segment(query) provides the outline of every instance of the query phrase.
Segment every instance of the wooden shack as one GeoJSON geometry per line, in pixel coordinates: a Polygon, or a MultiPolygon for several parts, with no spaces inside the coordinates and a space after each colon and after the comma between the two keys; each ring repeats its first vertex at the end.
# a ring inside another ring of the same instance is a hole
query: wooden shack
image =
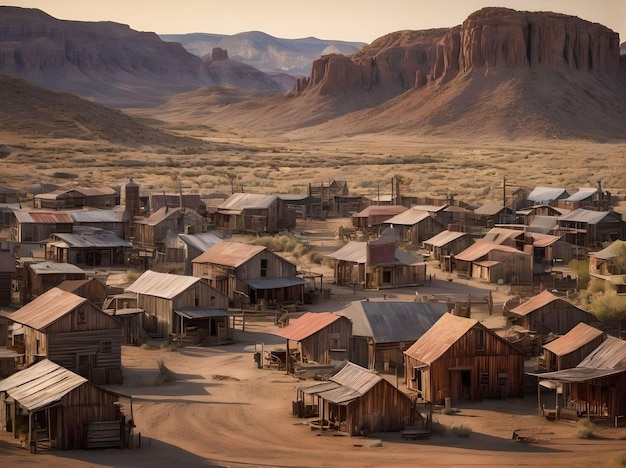
{"type": "Polygon", "coordinates": [[[344,308],[337,311],[337,314],[345,316],[352,321],[352,336],[350,340],[350,361],[360,366],[380,372],[404,374],[404,351],[408,348],[438,321],[447,310],[447,304],[441,303],[386,301],[354,301],[344,308]]]}
{"type": "Polygon", "coordinates": [[[437,212],[445,209],[445,206],[429,208],[434,211],[428,211],[429,207],[413,207],[384,221],[381,226],[382,228],[393,227],[396,231],[399,244],[416,248],[420,248],[422,243],[426,240],[445,230],[445,226],[436,217],[437,212]]]}
{"type": "Polygon", "coordinates": [[[454,256],[455,270],[459,273],[469,277],[493,283],[512,283],[531,284],[533,276],[533,268],[532,257],[530,253],[521,251],[516,248],[480,240],[454,256]]]}
{"type": "Polygon", "coordinates": [[[23,325],[23,343],[26,365],[45,358],[49,359],[87,378],[97,384],[120,384],[122,380],[121,359],[122,325],[116,320],[84,298],[57,288],[53,288],[10,315],[12,321],[23,325]]]}
{"type": "Polygon", "coordinates": [[[287,373],[303,373],[309,368],[314,374],[318,371],[317,366],[323,366],[319,373],[328,373],[348,360],[348,349],[352,328],[352,323],[348,318],[329,312],[323,312],[319,313],[307,312],[299,318],[291,321],[288,325],[276,332],[276,334],[286,339],[286,346],[288,358],[286,364],[287,373]]]}
{"type": "Polygon", "coordinates": [[[183,333],[180,317],[175,313],[175,309],[188,307],[228,309],[228,298],[224,293],[216,289],[200,278],[196,277],[160,273],[149,270],[141,275],[133,284],[126,288],[125,292],[136,294],[137,300],[136,307],[145,311],[149,317],[154,317],[155,329],[154,333],[168,340],[172,339],[172,334],[183,333]]]}
{"type": "Polygon", "coordinates": [[[299,388],[295,407],[306,407],[307,398],[316,402],[309,406],[317,409],[319,427],[338,430],[351,436],[366,435],[376,432],[393,432],[400,431],[420,418],[419,412],[415,411],[415,406],[411,399],[374,371],[368,370],[352,363],[348,363],[330,377],[328,381],[307,387],[299,388]]]}
{"type": "Polygon", "coordinates": [[[556,371],[575,367],[588,355],[602,343],[606,338],[606,334],[600,330],[581,322],[573,328],[566,334],[544,345],[543,344],[545,367],[546,372],[556,371]]]}
{"type": "Polygon", "coordinates": [[[27,290],[25,293],[25,298],[36,298],[50,289],[56,287],[64,281],[69,280],[82,280],[86,279],[86,273],[78,266],[68,263],[60,263],[47,261],[29,264],[27,268],[27,290]]]}
{"type": "Polygon", "coordinates": [[[95,267],[125,266],[128,253],[132,247],[131,243],[124,240],[112,232],[89,227],[76,226],[73,233],[55,233],[44,243],[45,259],[56,262],[95,267]]]}
{"type": "Polygon", "coordinates": [[[14,210],[11,225],[10,240],[20,242],[39,242],[49,238],[54,233],[68,233],[72,232],[73,226],[73,220],[69,213],[40,211],[34,210],[14,210]]]}
{"type": "Polygon", "coordinates": [[[474,319],[461,317],[446,313],[405,352],[405,377],[408,389],[417,393],[420,398],[436,403],[444,403],[446,398],[450,398],[453,403],[464,401],[477,401],[487,398],[523,397],[524,384],[524,357],[522,352],[474,319]]]}
{"type": "Polygon", "coordinates": [[[626,251],[626,241],[620,240],[616,240],[607,247],[597,252],[593,252],[589,254],[589,270],[590,276],[597,279],[612,285],[618,293],[626,293],[626,268],[623,264],[623,256],[626,251]]]}
{"type": "Polygon", "coordinates": [[[398,205],[370,205],[358,213],[352,215],[352,224],[357,230],[378,235],[382,224],[389,219],[407,210],[406,207],[398,205]]]}
{"type": "Polygon", "coordinates": [[[248,193],[234,193],[217,207],[215,215],[215,227],[219,230],[251,234],[270,233],[275,233],[279,231],[279,199],[277,195],[268,195],[248,193]]]}
{"type": "Polygon", "coordinates": [[[123,447],[128,442],[128,438],[123,437],[125,419],[118,403],[121,395],[93,384],[83,377],[49,360],[45,359],[0,381],[0,427],[11,433],[33,452],[40,446],[59,449],[71,449],[103,447],[123,447]]]}
{"type": "Polygon", "coordinates": [[[451,271],[451,265],[449,259],[456,253],[463,251],[473,243],[471,236],[465,232],[451,231],[445,230],[423,242],[429,250],[431,260],[435,260],[439,261],[443,271],[451,271]]]}
{"type": "Polygon", "coordinates": [[[203,279],[220,291],[227,295],[233,306],[245,305],[240,303],[235,305],[236,295],[245,296],[247,304],[255,304],[261,301],[265,303],[277,302],[303,303],[304,286],[307,282],[296,275],[296,265],[270,251],[266,247],[238,242],[223,241],[215,244],[193,260],[193,275],[203,279]]]}
{"type": "Polygon", "coordinates": [[[90,279],[78,280],[65,280],[57,286],[60,289],[77,295],[85,298],[98,307],[102,307],[108,293],[107,286],[100,281],[94,278],[88,278],[90,279]]]}
{"type": "Polygon", "coordinates": [[[545,290],[539,294],[532,297],[518,306],[510,310],[508,314],[510,319],[514,324],[541,335],[546,335],[550,333],[561,335],[566,334],[581,322],[589,324],[596,321],[595,317],[586,311],[574,305],[564,298],[557,296],[549,291],[545,290]]]}

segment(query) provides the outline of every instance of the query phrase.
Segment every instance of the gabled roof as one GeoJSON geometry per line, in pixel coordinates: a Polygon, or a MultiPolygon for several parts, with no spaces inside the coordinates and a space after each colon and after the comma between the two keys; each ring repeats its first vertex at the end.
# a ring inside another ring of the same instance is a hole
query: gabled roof
{"type": "Polygon", "coordinates": [[[236,268],[242,265],[267,248],[263,246],[249,244],[238,242],[223,241],[214,245],[197,257],[192,260],[192,263],[208,263],[222,265],[236,268]]]}
{"type": "Polygon", "coordinates": [[[438,234],[425,241],[423,243],[437,247],[441,247],[461,237],[469,235],[464,232],[450,231],[446,230],[438,234]]]}
{"type": "Polygon", "coordinates": [[[152,226],[155,226],[162,222],[169,217],[180,213],[181,209],[177,207],[175,208],[165,206],[155,211],[150,217],[143,219],[139,219],[135,221],[138,224],[144,224],[152,226]]]}
{"type": "Polygon", "coordinates": [[[480,215],[485,215],[487,216],[496,215],[503,212],[509,212],[513,211],[510,208],[506,207],[501,203],[496,202],[494,203],[489,203],[485,204],[478,208],[474,210],[474,213],[480,215]]]}
{"type": "Polygon", "coordinates": [[[407,210],[407,208],[403,206],[399,205],[370,205],[360,212],[353,215],[353,217],[359,217],[382,216],[393,216],[403,212],[407,210]]]}
{"type": "Polygon", "coordinates": [[[385,224],[398,225],[411,226],[416,224],[430,217],[430,213],[426,211],[421,211],[414,209],[409,209],[390,218],[383,223],[385,224]]]}
{"type": "Polygon", "coordinates": [[[577,325],[566,334],[544,345],[543,348],[558,356],[563,356],[573,352],[581,347],[603,335],[604,335],[604,332],[581,322],[577,325]]]}
{"type": "Polygon", "coordinates": [[[591,197],[598,192],[598,188],[579,188],[578,192],[575,193],[568,197],[563,200],[569,202],[576,202],[585,200],[591,197]]]}
{"type": "Polygon", "coordinates": [[[88,300],[84,298],[58,288],[52,288],[32,301],[22,307],[11,315],[10,319],[15,322],[25,325],[36,330],[41,330],[53,323],[87,301],[88,300]]]}
{"type": "MultiPolygon", "coordinates": [[[[433,213],[435,213],[448,210],[449,206],[449,205],[445,204],[441,205],[432,205],[424,204],[422,205],[413,205],[412,204],[411,209],[419,211],[425,211],[433,213]]],[[[467,211],[469,210],[464,210],[467,211]]]]}
{"type": "Polygon", "coordinates": [[[473,327],[478,324],[478,320],[453,315],[447,312],[425,333],[410,347],[405,352],[406,355],[414,358],[425,364],[431,364],[441,356],[473,327]]]}
{"type": "Polygon", "coordinates": [[[338,250],[332,253],[325,255],[329,258],[354,263],[366,263],[367,255],[367,242],[351,241],[338,250]]]}
{"type": "Polygon", "coordinates": [[[576,307],[564,299],[553,294],[549,290],[545,290],[537,295],[532,297],[527,301],[512,309],[511,312],[520,316],[525,316],[555,301],[562,301],[571,305],[571,307],[576,307]]]}
{"type": "Polygon", "coordinates": [[[481,240],[486,242],[490,242],[496,244],[501,244],[511,239],[516,239],[521,236],[524,237],[524,231],[520,230],[495,227],[490,229],[481,240]]]}
{"type": "Polygon", "coordinates": [[[39,211],[15,210],[14,215],[20,223],[29,223],[52,224],[72,224],[73,220],[68,213],[60,212],[39,211]]]}
{"type": "Polygon", "coordinates": [[[346,307],[336,313],[345,316],[353,322],[352,336],[361,336],[372,337],[375,343],[390,343],[404,341],[415,341],[427,331],[447,310],[446,304],[442,303],[387,301],[354,301],[346,307]]]}
{"type": "Polygon", "coordinates": [[[530,255],[513,247],[491,243],[491,242],[478,241],[473,244],[455,256],[456,259],[463,261],[473,262],[478,260],[494,250],[513,254],[524,255],[530,255]]]}
{"type": "Polygon", "coordinates": [[[527,199],[536,203],[545,203],[549,202],[568,196],[567,191],[563,188],[541,187],[537,187],[531,191],[532,192],[528,195],[527,199]]]}
{"type": "Polygon", "coordinates": [[[30,263],[29,267],[34,273],[38,275],[53,274],[78,274],[83,273],[84,275],[84,270],[75,265],[68,263],[61,263],[46,261],[47,262],[42,262],[31,264],[30,263]]]}
{"type": "Polygon", "coordinates": [[[196,277],[162,273],[146,270],[135,282],[125,289],[126,292],[131,292],[139,294],[149,295],[167,299],[171,299],[175,297],[202,280],[196,277]]]}
{"type": "Polygon", "coordinates": [[[588,210],[581,208],[559,217],[559,221],[566,221],[581,222],[589,224],[596,224],[600,222],[609,216],[615,216],[616,212],[606,211],[596,211],[588,210]]]}
{"type": "Polygon", "coordinates": [[[245,209],[268,209],[277,199],[277,195],[269,195],[246,193],[234,193],[227,199],[218,206],[218,210],[225,211],[241,212],[245,209]]]}
{"type": "Polygon", "coordinates": [[[307,312],[296,320],[292,320],[289,325],[276,332],[276,334],[289,340],[298,341],[305,339],[321,330],[332,323],[333,323],[341,318],[341,316],[330,312],[323,312],[319,313],[307,312]]]}
{"type": "Polygon", "coordinates": [[[28,411],[34,411],[61,400],[67,394],[87,382],[87,379],[47,359],[45,359],[0,381],[0,390],[6,393],[28,411]]]}

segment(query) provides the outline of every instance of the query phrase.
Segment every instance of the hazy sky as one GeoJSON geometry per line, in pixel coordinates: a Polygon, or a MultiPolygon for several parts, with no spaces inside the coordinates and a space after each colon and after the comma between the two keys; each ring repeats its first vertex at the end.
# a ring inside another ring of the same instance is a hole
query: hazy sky
{"type": "Polygon", "coordinates": [[[620,42],[626,41],[626,0],[377,0],[149,0],[26,0],[1,2],[5,5],[38,8],[59,19],[90,21],[111,21],[127,24],[134,30],[151,31],[162,34],[201,32],[228,34],[257,30],[281,38],[299,38],[313,36],[323,39],[369,42],[390,32],[407,29],[416,30],[459,25],[471,13],[485,6],[500,6],[529,11],[551,11],[578,16],[586,20],[600,23],[620,33],[620,42]]]}

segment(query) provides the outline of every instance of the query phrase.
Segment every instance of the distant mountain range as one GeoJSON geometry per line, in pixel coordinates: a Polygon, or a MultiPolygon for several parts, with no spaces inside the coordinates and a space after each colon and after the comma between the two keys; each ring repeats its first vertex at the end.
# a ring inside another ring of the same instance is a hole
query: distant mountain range
{"type": "Polygon", "coordinates": [[[230,59],[247,64],[269,74],[282,73],[298,76],[310,76],[313,61],[324,55],[333,54],[351,55],[361,49],[366,43],[325,40],[312,37],[297,39],[283,39],[274,37],[260,31],[252,31],[231,35],[226,35],[203,33],[197,33],[173,35],[159,35],[165,41],[181,43],[187,51],[200,57],[209,56],[214,48],[218,47],[227,51],[230,59]]]}

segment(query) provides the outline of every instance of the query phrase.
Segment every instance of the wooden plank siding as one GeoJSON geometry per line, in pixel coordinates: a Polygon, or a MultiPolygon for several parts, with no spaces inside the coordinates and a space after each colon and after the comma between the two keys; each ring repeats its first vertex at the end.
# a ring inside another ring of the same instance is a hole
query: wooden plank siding
{"type": "Polygon", "coordinates": [[[301,359],[310,362],[317,362],[318,364],[327,365],[333,364],[331,357],[331,349],[341,349],[346,351],[345,354],[347,359],[350,338],[352,331],[352,324],[350,320],[345,317],[340,318],[317,332],[299,342],[301,354],[301,359]]]}
{"type": "Polygon", "coordinates": [[[583,310],[565,301],[554,301],[542,307],[523,316],[512,315],[516,324],[526,329],[531,330],[539,334],[545,334],[552,333],[560,335],[566,334],[580,322],[589,324],[594,320],[594,316],[583,310]]]}
{"type": "Polygon", "coordinates": [[[422,398],[435,403],[443,403],[446,397],[455,402],[462,400],[478,400],[490,398],[523,397],[524,359],[523,355],[509,344],[482,326],[474,326],[438,358],[428,366],[409,355],[405,356],[406,367],[405,376],[408,389],[418,392],[420,384],[422,398]],[[470,373],[462,376],[463,371],[470,373]],[[420,370],[419,375],[415,370],[420,370]],[[417,381],[421,378],[421,383],[417,381]]]}
{"type": "Polygon", "coordinates": [[[560,356],[558,356],[549,350],[544,348],[546,372],[556,371],[575,367],[605,340],[604,336],[600,335],[600,336],[570,353],[560,356]]]}
{"type": "MultiPolygon", "coordinates": [[[[626,400],[623,396],[626,391],[626,371],[617,374],[590,380],[586,382],[576,383],[571,383],[569,387],[570,394],[566,396],[574,403],[572,403],[581,414],[586,415],[626,416],[626,400]]],[[[624,425],[623,420],[619,424],[624,425]]]]}

